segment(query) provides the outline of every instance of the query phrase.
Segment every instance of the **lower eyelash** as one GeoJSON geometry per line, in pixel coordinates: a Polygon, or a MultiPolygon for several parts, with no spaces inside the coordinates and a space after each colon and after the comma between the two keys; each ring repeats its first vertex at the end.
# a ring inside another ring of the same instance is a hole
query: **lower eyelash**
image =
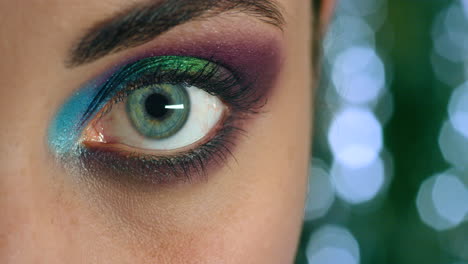
{"type": "Polygon", "coordinates": [[[82,169],[85,175],[104,177],[104,179],[118,184],[127,183],[134,185],[138,184],[142,186],[154,185],[171,184],[179,182],[192,182],[196,180],[203,180],[207,178],[207,172],[213,168],[221,168],[228,163],[228,159],[236,160],[233,151],[239,136],[246,136],[248,133],[233,123],[240,123],[231,116],[213,138],[192,150],[171,156],[156,156],[134,152],[113,150],[105,147],[92,147],[80,146],[79,149],[80,154],[79,158],[82,169]]]}
{"type": "MultiPolygon", "coordinates": [[[[154,69],[154,73],[148,73],[127,79],[124,73],[121,77],[119,72],[101,85],[98,91],[80,120],[80,126],[85,127],[89,120],[101,110],[103,115],[112,109],[112,105],[126,96],[128,92],[153,83],[184,83],[199,87],[214,96],[218,96],[228,107],[229,112],[218,129],[207,142],[193,149],[168,156],[161,156],[121,149],[114,146],[97,145],[87,145],[79,142],[67,153],[60,157],[65,165],[86,178],[107,180],[117,184],[128,183],[133,185],[150,186],[183,182],[189,182],[206,179],[207,174],[224,167],[228,164],[229,159],[236,160],[233,150],[240,136],[247,136],[243,122],[257,114],[266,103],[265,94],[258,90],[256,82],[245,82],[235,70],[230,69],[219,63],[207,62],[206,66],[202,67],[200,71],[192,71],[192,67],[181,71],[178,66],[173,70],[162,70],[154,69]]],[[[175,60],[174,56],[168,58],[175,60]]]]}

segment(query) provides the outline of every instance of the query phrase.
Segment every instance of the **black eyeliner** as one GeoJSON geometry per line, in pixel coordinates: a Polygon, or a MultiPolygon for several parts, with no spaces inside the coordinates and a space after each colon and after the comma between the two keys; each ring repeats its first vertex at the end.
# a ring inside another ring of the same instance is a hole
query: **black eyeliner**
{"type": "Polygon", "coordinates": [[[266,101],[260,94],[255,92],[250,83],[242,80],[235,70],[229,70],[216,63],[191,57],[163,56],[161,57],[149,57],[123,67],[110,77],[101,87],[95,98],[91,102],[82,120],[83,124],[88,123],[90,118],[96,116],[100,108],[104,109],[97,118],[101,118],[111,111],[113,105],[122,101],[132,92],[142,87],[155,84],[182,84],[199,88],[214,96],[219,97],[227,106],[228,110],[214,132],[203,143],[193,149],[170,155],[155,155],[134,151],[123,150],[117,147],[104,144],[82,144],[78,148],[80,168],[84,174],[97,176],[122,181],[160,184],[178,181],[192,181],[196,179],[206,178],[207,168],[216,167],[220,168],[230,157],[234,159],[233,150],[239,135],[246,135],[241,123],[260,111],[266,101]]]}

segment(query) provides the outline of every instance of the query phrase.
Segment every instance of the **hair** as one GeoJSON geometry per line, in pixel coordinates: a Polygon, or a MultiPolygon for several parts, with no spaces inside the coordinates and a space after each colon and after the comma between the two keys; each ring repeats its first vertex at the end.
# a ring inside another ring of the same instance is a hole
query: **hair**
{"type": "Polygon", "coordinates": [[[312,13],[313,17],[311,26],[313,31],[312,48],[312,52],[313,74],[318,80],[319,72],[319,66],[321,58],[322,49],[321,48],[321,41],[323,37],[322,35],[323,33],[321,27],[320,20],[319,22],[320,11],[321,5],[323,0],[312,0],[312,13]]]}
{"type": "Polygon", "coordinates": [[[321,4],[321,0],[312,0],[313,4],[313,11],[316,13],[318,13],[320,9],[321,4]]]}

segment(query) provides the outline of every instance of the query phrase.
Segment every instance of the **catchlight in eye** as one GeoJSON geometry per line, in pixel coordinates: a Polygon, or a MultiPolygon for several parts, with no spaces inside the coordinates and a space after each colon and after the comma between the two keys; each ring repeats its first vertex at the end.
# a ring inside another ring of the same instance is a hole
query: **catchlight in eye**
{"type": "Polygon", "coordinates": [[[190,99],[185,87],[181,85],[163,84],[156,84],[133,91],[128,97],[127,102],[127,113],[135,129],[143,136],[150,139],[165,139],[177,133],[185,124],[188,118],[190,111],[190,99]]]}

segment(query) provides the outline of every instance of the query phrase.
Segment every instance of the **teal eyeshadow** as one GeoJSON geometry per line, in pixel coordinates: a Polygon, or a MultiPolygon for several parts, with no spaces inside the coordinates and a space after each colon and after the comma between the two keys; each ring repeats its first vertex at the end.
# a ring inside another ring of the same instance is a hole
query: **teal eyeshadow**
{"type": "Polygon", "coordinates": [[[205,60],[192,57],[172,56],[161,56],[142,59],[132,64],[124,66],[119,70],[105,74],[105,77],[101,77],[85,85],[72,95],[60,108],[53,119],[49,127],[48,136],[48,142],[50,149],[59,156],[68,154],[78,149],[79,139],[88,122],[120,91],[127,88],[127,84],[133,81],[137,81],[142,75],[154,73],[155,71],[164,72],[178,70],[194,73],[199,72],[211,66],[216,67],[214,63],[211,63],[205,60]],[[104,98],[101,98],[91,109],[90,106],[95,102],[97,97],[101,97],[105,94],[104,98]]]}
{"type": "Polygon", "coordinates": [[[94,81],[86,85],[70,97],[59,110],[50,125],[48,133],[48,140],[50,148],[58,154],[61,155],[65,154],[73,150],[77,143],[82,131],[83,125],[80,121],[86,112],[90,104],[97,94],[99,85],[99,82],[94,81]]]}

